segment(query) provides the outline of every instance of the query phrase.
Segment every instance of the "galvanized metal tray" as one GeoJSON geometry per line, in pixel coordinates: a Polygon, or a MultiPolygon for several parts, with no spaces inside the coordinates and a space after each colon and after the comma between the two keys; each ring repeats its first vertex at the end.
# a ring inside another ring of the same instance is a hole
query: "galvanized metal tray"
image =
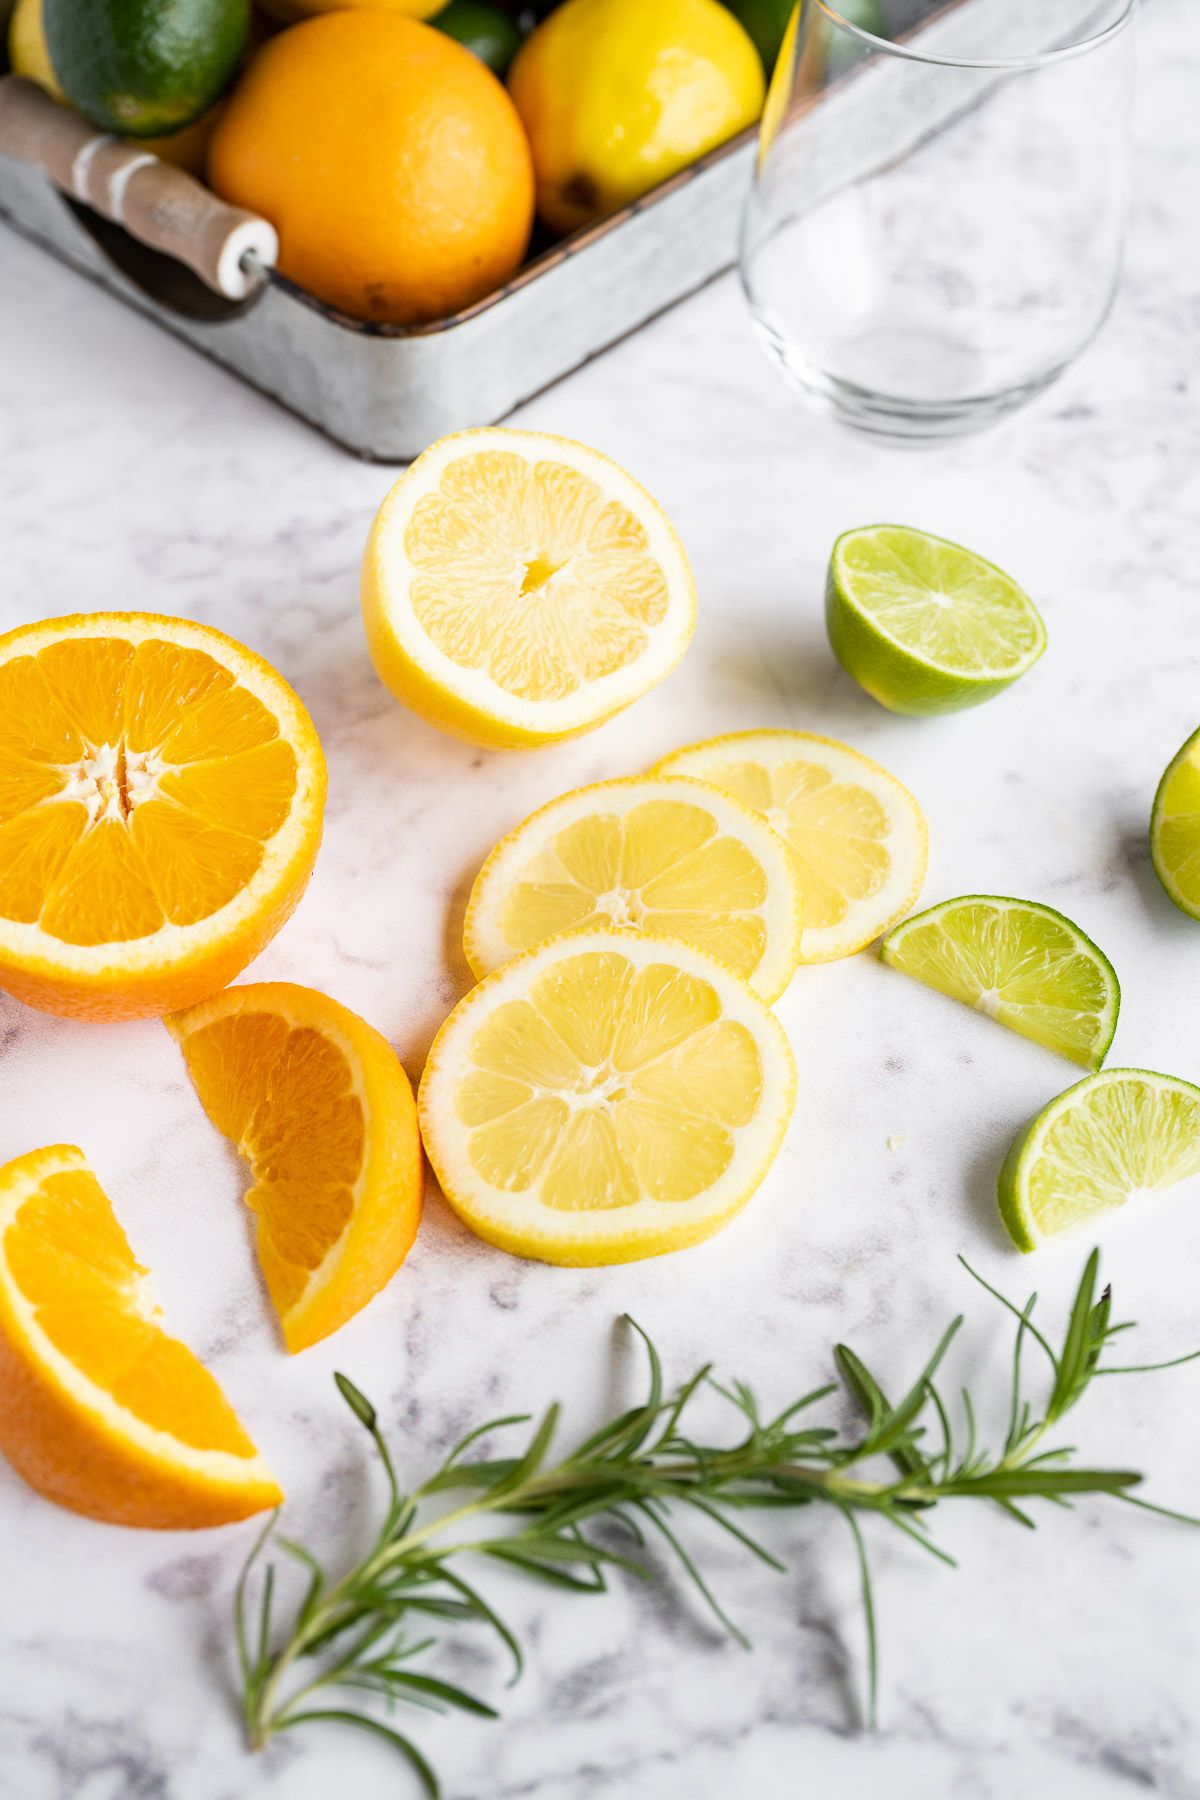
{"type": "MultiPolygon", "coordinates": [[[[180,264],[151,250],[61,193],[33,167],[0,154],[0,218],[364,458],[405,462],[444,432],[494,421],[732,265],[758,134],[753,128],[714,150],[638,202],[533,257],[505,287],[444,321],[413,328],[371,325],[334,311],[275,271],[247,302],[223,301],[180,264]]],[[[1064,0],[1029,19],[1030,0],[1014,11],[1011,0],[947,0],[930,15],[914,0],[887,0],[891,34],[908,37],[919,19],[922,39],[959,54],[985,48],[1049,47],[1096,8],[1099,0],[1064,0]]],[[[805,130],[853,138],[853,113],[889,105],[891,69],[867,70],[835,84],[805,121],[805,130]]],[[[955,103],[933,98],[923,108],[919,89],[897,131],[915,142],[947,121],[955,103]]],[[[825,181],[834,187],[862,176],[863,168],[825,156],[825,181]]]]}
{"type": "Polygon", "coordinates": [[[446,431],[492,422],[732,265],[754,147],[753,130],[720,147],[632,206],[536,256],[503,288],[447,320],[416,328],[371,325],[340,314],[274,272],[251,301],[224,302],[185,270],[63,196],[35,168],[0,155],[0,218],[361,456],[384,461],[405,461],[446,431]]]}

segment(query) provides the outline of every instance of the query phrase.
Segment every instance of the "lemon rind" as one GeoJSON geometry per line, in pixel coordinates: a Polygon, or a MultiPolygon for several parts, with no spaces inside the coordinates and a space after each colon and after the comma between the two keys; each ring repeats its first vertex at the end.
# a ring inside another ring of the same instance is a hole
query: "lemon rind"
{"type": "Polygon", "coordinates": [[[695,582],[681,540],[658,501],[630,474],[603,453],[559,435],[499,426],[463,431],[441,438],[417,458],[391,488],[377,514],[364,552],[362,582],[369,641],[378,673],[388,686],[391,655],[411,664],[419,685],[426,685],[449,707],[439,723],[467,734],[482,722],[531,741],[575,734],[602,722],[662,681],[683,657],[694,632],[697,606],[695,582]],[[592,478],[604,491],[627,506],[646,530],[650,550],[667,580],[669,601],[665,619],[647,629],[647,647],[637,659],[556,701],[523,700],[502,688],[485,671],[465,669],[434,644],[415,616],[407,592],[415,572],[404,546],[405,527],[418,501],[436,489],[450,460],[495,449],[537,460],[556,459],[592,478]],[[381,632],[392,641],[380,646],[376,635],[381,632]]]}
{"type": "Polygon", "coordinates": [[[787,845],[760,816],[714,784],[689,777],[648,775],[613,779],[573,790],[541,806],[497,843],[482,865],[470,892],[463,925],[464,952],[474,975],[481,979],[521,952],[503,939],[497,914],[523,863],[545,849],[548,832],[597,811],[627,812],[647,801],[661,798],[687,800],[705,807],[723,830],[747,845],[766,868],[769,895],[758,913],[767,929],[767,947],[755,970],[744,978],[752,991],[769,1006],[783,994],[799,964],[802,927],[802,894],[798,866],[787,845]],[[786,895],[791,904],[768,907],[773,894],[780,903],[786,895]]]}
{"type": "MultiPolygon", "coordinates": [[[[789,748],[811,751],[810,758],[848,781],[855,780],[883,804],[891,819],[902,821],[905,835],[900,854],[891,857],[898,876],[885,889],[887,905],[880,905],[878,895],[853,904],[841,925],[806,929],[802,935],[799,963],[804,966],[839,960],[866,949],[907,914],[918,899],[928,866],[928,827],[922,809],[909,789],[886,768],[844,742],[813,733],[774,727],[724,734],[681,747],[656,761],[650,773],[691,775],[687,760],[701,754],[710,759],[757,745],[769,753],[759,758],[766,764],[785,759],[789,748]],[[909,870],[906,879],[899,874],[901,867],[909,870]]],[[[692,778],[707,780],[701,765],[692,778]]]]}
{"type": "Polygon", "coordinates": [[[796,1095],[796,1068],[788,1038],[777,1018],[736,975],[704,954],[664,936],[617,930],[585,930],[552,937],[516,957],[489,976],[460,1001],[435,1038],[418,1092],[418,1109],[427,1155],[450,1206],[478,1236],[516,1254],[559,1264],[589,1266],[635,1260],[687,1247],[714,1234],[747,1205],[776,1158],[791,1118],[796,1095]],[[703,1195],[687,1202],[644,1199],[608,1212],[555,1213],[528,1195],[509,1195],[482,1180],[466,1153],[466,1135],[442,1097],[453,1095],[457,1075],[466,1070],[469,1036],[465,1024],[500,987],[511,987],[515,998],[551,962],[591,950],[621,954],[640,966],[666,960],[712,984],[722,1001],[723,1016],[745,1024],[755,1039],[762,1062],[762,1095],[751,1142],[750,1127],[739,1127],[732,1163],[703,1195]]]}

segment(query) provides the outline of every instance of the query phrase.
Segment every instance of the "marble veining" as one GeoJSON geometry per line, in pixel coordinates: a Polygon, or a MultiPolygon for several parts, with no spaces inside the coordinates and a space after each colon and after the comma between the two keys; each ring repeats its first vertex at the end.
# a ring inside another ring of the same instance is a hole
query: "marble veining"
{"type": "MultiPolygon", "coordinates": [[[[355,566],[390,472],[358,463],[10,234],[0,235],[0,626],[79,609],[134,606],[201,618],[241,637],[281,667],[311,707],[331,760],[327,838],[308,897],[253,973],[322,985],[387,1032],[416,1076],[432,1033],[468,981],[457,940],[467,883],[499,832],[569,786],[637,770],[679,742],[752,725],[793,725],[845,738],[894,768],[926,805],[933,839],[928,899],[974,889],[1033,895],[1065,908],[1110,952],[1126,989],[1114,1060],[1200,1077],[1200,930],[1166,904],[1147,861],[1144,830],[1157,775],[1200,717],[1196,517],[1200,492],[1198,47],[1188,0],[1156,0],[1144,17],[1134,220],[1127,280],[1108,328],[1061,384],[994,435],[918,455],[844,437],[798,411],[755,346],[735,281],[721,280],[524,409],[521,421],[590,441],[628,465],[670,509],[698,571],[702,621],[690,656],[667,685],[612,725],[564,747],[513,758],[443,740],[392,702],[370,670],[358,618],[355,566]],[[838,530],[882,518],[911,521],[978,547],[1020,578],[1044,608],[1051,652],[1009,697],[945,722],[904,722],[877,710],[833,665],[820,619],[824,562],[838,530]]],[[[639,1376],[617,1316],[634,1311],[681,1375],[709,1354],[780,1402],[826,1375],[831,1343],[844,1337],[897,1377],[914,1370],[943,1318],[968,1306],[960,1367],[976,1384],[1001,1377],[1006,1328],[955,1263],[959,1251],[1013,1293],[1038,1283],[1049,1313],[1072,1288],[1085,1243],[1018,1259],[996,1222],[994,1172],[1013,1129],[1072,1077],[1066,1065],[865,959],[801,972],[779,1008],[798,1052],[801,1101],[780,1163],[744,1218],[710,1245],[666,1261],[581,1273],[521,1263],[472,1240],[433,1194],[419,1244],[389,1291],[334,1339],[289,1362],[280,1350],[254,1270],[235,1160],[201,1115],[174,1047],[156,1023],[87,1029],[0,1003],[0,1159],[48,1141],[79,1141],[91,1155],[176,1328],[210,1361],[284,1480],[292,1532],[336,1551],[361,1539],[379,1484],[329,1377],[344,1367],[375,1397],[414,1473],[482,1415],[567,1399],[568,1428],[587,1429],[639,1376]]],[[[837,1518],[800,1517],[769,1532],[793,1566],[784,1578],[706,1540],[713,1581],[756,1642],[751,1655],[720,1639],[687,1595],[617,1583],[607,1600],[565,1601],[496,1574],[489,1587],[530,1643],[530,1673],[509,1693],[499,1657],[469,1633],[447,1652],[446,1669],[504,1701],[506,1724],[413,1718],[453,1800],[790,1800],[794,1796],[1200,1800],[1200,1533],[1088,1502],[1028,1535],[986,1508],[948,1513],[943,1534],[958,1573],[874,1533],[884,1649],[882,1727],[869,1739],[857,1727],[863,1644],[850,1544],[837,1518]]],[[[229,1596],[253,1526],[191,1537],[129,1534],[59,1513],[0,1469],[0,1794],[19,1800],[306,1800],[409,1792],[384,1745],[317,1729],[255,1762],[242,1751],[231,1694],[229,1596]]],[[[1182,1189],[1104,1232],[1106,1268],[1149,1356],[1200,1342],[1198,1193],[1182,1189]]],[[[1148,1468],[1154,1497],[1194,1506],[1200,1474],[1194,1371],[1100,1390],[1071,1433],[1090,1455],[1148,1468]]]]}

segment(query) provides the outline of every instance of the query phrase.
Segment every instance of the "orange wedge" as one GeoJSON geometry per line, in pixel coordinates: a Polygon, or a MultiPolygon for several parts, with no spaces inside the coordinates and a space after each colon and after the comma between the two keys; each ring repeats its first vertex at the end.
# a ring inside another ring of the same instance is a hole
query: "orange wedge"
{"type": "Polygon", "coordinates": [[[228,984],[264,946],[293,910],[312,869],[319,843],[326,784],[324,758],[311,720],[297,697],[271,666],[215,629],[155,615],[102,613],[24,626],[0,637],[0,986],[31,1005],[70,1015],[109,1019],[155,1014],[192,1003],[228,984]]]}
{"type": "Polygon", "coordinates": [[[81,1151],[69,1145],[28,1152],[0,1169],[0,1450],[33,1488],[66,1508],[108,1522],[156,1528],[199,1528],[237,1520],[279,1504],[283,1495],[215,1381],[185,1346],[165,1333],[148,1282],[81,1151]]]}
{"type": "Polygon", "coordinates": [[[413,1093],[404,1069],[386,1040],[354,1013],[316,990],[283,982],[240,986],[164,1021],[182,1048],[190,1075],[209,1117],[249,1163],[254,1180],[245,1200],[257,1217],[259,1262],[289,1350],[296,1352],[331,1334],[362,1308],[391,1278],[410,1249],[419,1225],[423,1194],[423,1166],[413,1093]]]}

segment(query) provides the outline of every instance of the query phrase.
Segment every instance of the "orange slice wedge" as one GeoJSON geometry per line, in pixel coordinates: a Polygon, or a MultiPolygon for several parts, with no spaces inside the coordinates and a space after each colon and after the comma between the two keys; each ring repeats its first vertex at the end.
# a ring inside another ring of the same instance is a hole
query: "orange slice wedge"
{"type": "Polygon", "coordinates": [[[74,1511],[112,1523],[159,1528],[199,1528],[236,1520],[279,1504],[283,1495],[214,1379],[185,1346],[165,1333],[148,1282],[81,1151],[69,1145],[28,1152],[0,1169],[0,1447],[14,1468],[41,1494],[74,1511]]]}
{"type": "Polygon", "coordinates": [[[295,1352],[327,1336],[351,1318],[387,1283],[403,1261],[418,1231],[423,1197],[423,1167],[412,1087],[395,1053],[381,1035],[348,1009],[315,990],[290,983],[239,986],[165,1021],[183,1052],[192,1081],[211,1120],[249,1163],[254,1180],[245,1200],[256,1216],[259,1262],[289,1350],[295,1352]]]}
{"type": "Polygon", "coordinates": [[[159,1013],[191,1003],[225,986],[261,950],[291,913],[310,875],[318,848],[326,786],[325,764],[312,721],[293,691],[264,660],[210,627],[154,615],[102,613],[25,626],[0,637],[0,985],[31,1005],[66,1014],[110,1019],[159,1013]]]}

